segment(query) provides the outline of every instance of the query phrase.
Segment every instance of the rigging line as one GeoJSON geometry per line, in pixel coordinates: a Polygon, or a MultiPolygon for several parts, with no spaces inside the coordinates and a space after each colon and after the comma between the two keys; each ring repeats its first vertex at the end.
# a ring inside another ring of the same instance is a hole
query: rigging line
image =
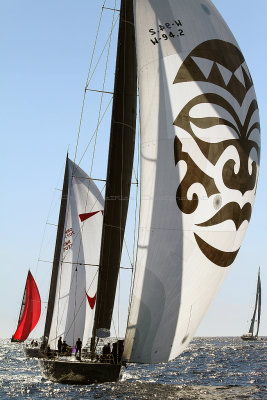
{"type": "Polygon", "coordinates": [[[139,181],[138,183],[138,180],[137,174],[134,167],[133,168],[133,172],[135,177],[135,181],[137,182],[133,182],[130,184],[134,185],[138,185],[139,181]]]}
{"type": "Polygon", "coordinates": [[[107,111],[108,110],[113,99],[113,97],[112,97],[109,102],[100,120],[98,125],[97,125],[95,130],[90,139],[89,142],[86,147],[85,150],[82,155],[79,162],[78,163],[79,166],[88,149],[94,137],[97,133],[99,127],[102,122],[103,119],[107,111]]]}
{"type": "MultiPolygon", "coordinates": [[[[70,288],[68,294],[64,296],[61,297],[59,292],[58,305],[58,310],[59,308],[59,304],[61,300],[62,308],[61,306],[62,310],[61,318],[59,320],[59,311],[57,314],[57,320],[56,331],[56,335],[55,339],[59,337],[58,332],[58,327],[59,323],[61,325],[64,317],[65,311],[69,303],[68,299],[69,297],[69,293],[70,293],[73,281],[73,279],[72,279],[70,284],[70,288]]],[[[66,317],[64,326],[64,330],[66,328],[67,320],[67,315],[66,317]]],[[[60,288],[59,291],[61,288],[61,282],[60,284],[60,288]]]]}
{"type": "MultiPolygon", "coordinates": [[[[80,233],[79,246],[77,256],[77,261],[80,257],[80,253],[82,252],[83,259],[84,257],[83,243],[82,240],[84,228],[84,222],[82,222],[82,225],[80,229],[80,233]]],[[[89,184],[87,189],[86,198],[84,209],[87,210],[87,206],[89,198],[90,189],[91,181],[89,181],[89,184]]],[[[76,304],[76,300],[77,282],[77,274],[78,276],[77,265],[76,267],[76,272],[77,272],[76,277],[76,281],[75,298],[74,315],[75,317],[76,304]]],[[[90,207],[92,208],[90,210],[91,212],[98,200],[98,197],[94,202],[94,204],[90,207]]],[[[74,332],[75,330],[75,321],[74,323],[74,332]]],[[[101,196],[101,193],[100,194],[101,196]]]]}
{"type": "Polygon", "coordinates": [[[76,195],[72,192],[74,191],[73,184],[73,172],[75,167],[75,163],[71,165],[71,170],[69,170],[69,165],[67,166],[68,170],[68,179],[69,185],[68,183],[67,202],[65,218],[65,224],[64,231],[62,239],[61,246],[62,259],[57,261],[62,263],[69,253],[70,248],[69,248],[65,250],[64,247],[64,242],[66,238],[66,230],[65,232],[66,227],[66,223],[68,220],[69,216],[71,213],[71,199],[74,194],[74,199],[76,195]],[[65,256],[64,254],[65,251],[65,256]]]}
{"type": "Polygon", "coordinates": [[[88,86],[89,78],[91,71],[95,51],[101,23],[103,14],[103,7],[105,6],[106,2],[106,0],[105,0],[102,8],[99,20],[96,36],[95,40],[92,54],[89,68],[87,76],[85,89],[84,92],[82,104],[82,108],[80,118],[78,130],[76,145],[74,160],[75,163],[76,159],[78,147],[80,135],[82,121],[85,103],[86,93],[86,87],[88,86]]]}
{"type": "Polygon", "coordinates": [[[106,7],[103,7],[104,9],[109,10],[120,12],[120,10],[118,9],[106,7]]]}
{"type": "MultiPolygon", "coordinates": [[[[40,315],[39,321],[40,319],[41,321],[41,319],[45,313],[47,307],[44,307],[40,315]]],[[[46,304],[48,303],[46,302],[41,302],[41,304],[47,303],[46,304]]]]}
{"type": "MultiPolygon", "coordinates": [[[[89,287],[85,292],[85,296],[83,296],[83,298],[78,309],[78,310],[74,316],[74,317],[70,324],[69,328],[67,332],[64,332],[64,336],[66,337],[67,336],[69,332],[72,327],[72,326],[75,322],[74,321],[76,318],[83,304],[87,297],[86,295],[90,289],[92,285],[96,278],[97,274],[98,271],[97,270],[91,282],[89,287]]],[[[56,336],[53,340],[57,339],[58,336],[56,336]]]]}
{"type": "MultiPolygon", "coordinates": [[[[111,36],[110,34],[108,49],[106,60],[105,70],[103,79],[102,90],[106,89],[105,88],[107,71],[108,67],[109,59],[111,44],[111,36]]],[[[95,137],[94,147],[92,157],[91,167],[90,172],[90,176],[92,175],[92,171],[93,167],[95,153],[98,130],[97,131],[95,137]]],[[[103,101],[104,93],[102,93],[101,96],[99,108],[98,118],[97,125],[99,125],[103,101]]],[[[112,26],[114,25],[115,13],[113,11],[112,26]]]]}
{"type": "MultiPolygon", "coordinates": [[[[59,279],[58,284],[59,282],[58,289],[58,298],[56,308],[57,306],[56,321],[56,337],[58,337],[58,329],[59,323],[61,323],[63,316],[61,318],[59,322],[59,309],[61,294],[60,295],[61,287],[62,269],[62,264],[61,262],[59,266],[60,270],[59,279]]],[[[50,331],[51,333],[51,329],[50,327],[50,331]]]]}
{"type": "MultiPolygon", "coordinates": [[[[139,186],[137,184],[136,191],[136,197],[135,214],[134,231],[133,252],[133,265],[131,277],[131,283],[129,300],[128,305],[128,313],[127,326],[128,324],[130,315],[130,311],[133,293],[133,288],[135,277],[136,271],[137,245],[136,247],[137,240],[137,236],[136,234],[138,222],[137,224],[138,199],[139,190],[139,186]]],[[[138,128],[138,134],[137,155],[137,178],[139,174],[140,160],[140,147],[141,139],[140,141],[141,136],[140,117],[140,111],[139,109],[138,128]]],[[[140,208],[139,210],[139,220],[140,218],[140,208]]]]}
{"type": "Polygon", "coordinates": [[[119,285],[118,290],[118,338],[120,334],[120,274],[119,272],[118,287],[119,285]]]}
{"type": "MultiPolygon", "coordinates": [[[[101,268],[99,266],[99,264],[82,263],[78,262],[70,262],[62,260],[60,262],[63,264],[70,264],[78,266],[89,266],[101,268]]],[[[38,261],[40,262],[52,264],[54,262],[52,261],[39,259],[38,261]]],[[[133,267],[131,263],[131,267],[124,267],[120,266],[120,269],[131,270],[133,269],[133,267]]]]}
{"type": "MultiPolygon", "coordinates": [[[[50,204],[46,221],[45,225],[44,225],[42,237],[40,247],[38,258],[36,264],[35,271],[35,275],[37,278],[38,267],[38,263],[42,250],[43,250],[44,240],[46,232],[46,225],[48,225],[48,220],[50,217],[53,206],[55,200],[55,196],[56,192],[54,190],[53,194],[52,199],[50,204]]],[[[62,168],[58,178],[56,186],[58,186],[60,178],[61,178],[62,172],[62,168]]]]}
{"type": "Polygon", "coordinates": [[[133,265],[135,262],[135,255],[136,239],[137,221],[138,201],[139,188],[138,183],[139,172],[140,162],[140,139],[141,135],[140,118],[138,118],[138,126],[137,130],[138,132],[137,155],[137,180],[136,194],[135,201],[135,217],[134,234],[133,253],[133,265]]]}
{"type": "Polygon", "coordinates": [[[88,178],[85,177],[73,176],[78,179],[89,180],[97,181],[106,182],[106,179],[101,179],[88,177],[88,178]]]}
{"type": "MultiPolygon", "coordinates": [[[[123,69],[124,69],[123,74],[123,84],[122,99],[121,104],[122,102],[122,115],[121,119],[123,127],[122,126],[121,145],[121,150],[122,148],[121,155],[121,167],[122,165],[121,171],[120,182],[120,186],[121,192],[120,190],[121,200],[123,197],[122,189],[123,179],[123,171],[124,167],[123,160],[124,149],[123,144],[124,131],[125,123],[124,125],[125,117],[125,85],[126,87],[125,78],[125,67],[126,62],[125,51],[126,41],[125,39],[123,45],[124,47],[123,52],[124,56],[123,69]]],[[[121,258],[123,245],[122,236],[122,214],[123,212],[122,207],[122,203],[120,203],[120,260],[121,258]]],[[[124,227],[123,238],[124,240],[124,237],[126,225],[124,223],[124,227]]]]}
{"type": "MultiPolygon", "coordinates": [[[[61,283],[63,278],[62,279],[63,273],[64,250],[64,242],[66,238],[66,231],[65,233],[66,224],[65,227],[63,231],[63,235],[61,239],[61,249],[62,259],[57,260],[60,271],[59,275],[59,279],[57,281],[58,290],[56,290],[56,293],[58,293],[57,306],[56,332],[56,334],[57,338],[58,336],[58,326],[61,325],[66,305],[66,301],[63,310],[63,312],[60,319],[59,312],[61,295],[62,287],[61,283]]],[[[73,194],[73,186],[72,184],[73,176],[72,176],[75,164],[72,164],[71,169],[71,171],[69,167],[69,163],[67,164],[68,172],[68,191],[66,195],[67,199],[66,211],[65,216],[65,225],[68,220],[68,218],[71,212],[71,202],[70,200],[73,194]]],[[[67,250],[66,253],[69,253],[69,250],[67,250]]],[[[66,258],[67,254],[65,254],[66,258]]]]}
{"type": "MultiPolygon", "coordinates": [[[[73,244],[77,241],[75,240],[79,240],[79,238],[78,234],[82,235],[82,229],[81,227],[75,235],[73,239],[73,244]]],[[[95,199],[95,203],[92,206],[90,210],[87,211],[91,212],[97,202],[99,198],[99,197],[95,199]]],[[[70,249],[69,248],[66,252],[65,256],[64,256],[62,261],[65,262],[64,260],[67,256],[70,249]]],[[[100,196],[104,190],[106,186],[105,184],[100,192],[100,196]]],[[[84,223],[84,221],[82,224],[82,228],[84,223]]]]}
{"type": "MultiPolygon", "coordinates": [[[[107,71],[108,67],[109,58],[111,43],[111,34],[110,36],[108,50],[106,61],[104,76],[103,80],[102,89],[104,92],[105,87],[107,71]]],[[[95,134],[94,146],[93,151],[91,165],[89,174],[91,177],[93,167],[95,154],[97,138],[98,134],[98,129],[96,129],[95,134]]],[[[103,102],[104,93],[102,92],[100,101],[98,117],[97,124],[97,126],[99,126],[101,117],[102,106],[103,102]]],[[[79,255],[81,251],[82,245],[82,235],[84,227],[84,222],[80,230],[81,232],[80,239],[78,253],[77,257],[79,258],[79,255]]],[[[90,186],[90,182],[87,189],[87,193],[85,205],[85,210],[87,209],[87,205],[89,197],[90,186]]],[[[115,13],[113,13],[112,26],[113,28],[114,22],[114,17],[115,13]]],[[[97,198],[94,204],[97,204],[96,203],[98,199],[97,198]]],[[[91,207],[93,208],[94,205],[91,207]]]]}
{"type": "Polygon", "coordinates": [[[114,320],[112,317],[112,322],[115,334],[115,336],[118,340],[118,335],[116,329],[115,322],[114,324],[114,320]]]}
{"type": "MultiPolygon", "coordinates": [[[[72,162],[71,169],[72,170],[68,170],[68,181],[69,179],[67,198],[67,203],[65,219],[65,225],[68,220],[69,216],[71,213],[71,198],[74,196],[75,199],[75,196],[73,184],[73,173],[76,167],[72,162]]],[[[59,311],[61,295],[61,291],[62,289],[61,285],[63,270],[63,266],[64,260],[67,256],[69,253],[69,249],[65,251],[65,257],[64,254],[64,242],[66,238],[66,232],[64,228],[64,231],[61,244],[61,248],[62,260],[58,260],[60,265],[60,276],[59,287],[58,306],[57,321],[56,330],[56,334],[58,337],[58,332],[57,334],[58,329],[59,311]]],[[[60,326],[64,317],[65,310],[69,303],[69,302],[65,300],[65,305],[63,302],[63,309],[61,317],[59,322],[60,326]]],[[[71,274],[71,279],[69,293],[71,289],[73,282],[73,270],[71,274]]],[[[65,326],[67,319],[67,315],[66,314],[65,326]]],[[[67,165],[67,168],[69,168],[69,165],[67,165]]],[[[66,224],[65,227],[66,229],[66,224]]],[[[74,239],[73,242],[74,244],[74,239]]]]}
{"type": "Polygon", "coordinates": [[[118,21],[119,17],[119,15],[116,20],[111,29],[111,31],[104,46],[102,51],[95,66],[94,71],[93,71],[91,76],[88,82],[87,83],[86,89],[87,88],[91,81],[93,77],[97,67],[101,59],[107,45],[113,33],[113,31],[118,21]]]}
{"type": "MultiPolygon", "coordinates": [[[[66,264],[78,265],[89,266],[99,267],[99,265],[95,264],[84,263],[74,262],[70,262],[62,260],[61,259],[61,263],[66,264]]],[[[49,263],[51,264],[54,262],[52,261],[39,259],[38,261],[45,263],[49,263]]]]}
{"type": "MultiPolygon", "coordinates": [[[[75,241],[79,239],[79,238],[78,234],[82,235],[82,231],[80,228],[75,235],[73,239],[73,243],[74,245],[75,241]]],[[[62,260],[62,262],[66,262],[64,261],[68,254],[70,249],[69,249],[65,251],[66,254],[64,256],[62,260]]],[[[92,210],[98,200],[98,198],[96,198],[95,203],[92,205],[91,210],[87,210],[89,211],[93,211],[92,210]]],[[[105,184],[100,192],[101,195],[104,190],[106,186],[105,184]]]]}
{"type": "MultiPolygon", "coordinates": [[[[139,162],[139,137],[140,123],[139,125],[140,118],[138,118],[138,124],[137,129],[138,135],[136,136],[138,136],[137,153],[137,171],[135,170],[135,166],[133,166],[133,170],[135,178],[136,183],[138,186],[138,178],[139,162]]],[[[138,96],[139,96],[138,92],[137,95],[138,96]]]]}
{"type": "Polygon", "coordinates": [[[74,326],[73,331],[73,343],[75,343],[75,337],[74,339],[75,332],[76,323],[75,325],[76,320],[76,316],[75,314],[76,310],[77,296],[77,288],[78,276],[78,272],[77,267],[76,265],[75,272],[75,296],[74,303],[73,318],[73,322],[74,326]]]}
{"type": "MultiPolygon", "coordinates": [[[[82,227],[77,233],[73,240],[73,245],[77,239],[79,240],[80,238],[80,246],[81,244],[81,240],[83,224],[82,227]],[[80,235],[77,234],[80,233],[80,235]]],[[[64,316],[65,310],[68,305],[68,303],[66,300],[62,311],[62,315],[59,322],[61,325],[64,316]]],[[[66,252],[65,256],[63,257],[63,261],[61,261],[61,272],[63,263],[67,263],[64,260],[64,258],[66,258],[70,250],[69,248],[66,252]]],[[[71,197],[71,195],[73,191],[74,190],[73,185],[69,185],[69,191],[70,189],[69,196],[69,200],[71,197]]],[[[73,274],[71,274],[70,290],[69,291],[70,293],[73,283],[73,274]]],[[[71,180],[73,180],[73,171],[75,167],[73,164],[72,168],[73,166],[71,173],[71,180]]],[[[68,213],[70,210],[70,199],[69,201],[69,207],[66,214],[66,220],[67,218],[68,213]]],[[[97,198],[92,206],[92,209],[98,200],[98,198],[97,198]]],[[[57,322],[57,326],[58,328],[58,324],[59,312],[58,314],[57,322]]],[[[60,287],[59,291],[61,288],[61,275],[60,278],[60,287]]],[[[59,308],[59,304],[60,298],[58,298],[58,306],[59,308]]],[[[105,186],[105,184],[101,192],[100,193],[104,190],[105,186]]],[[[56,334],[58,338],[57,330],[56,333],[56,334]]],[[[79,250],[80,252],[80,248],[79,246],[79,250]]],[[[73,263],[76,264],[77,266],[77,263],[73,263]]]]}
{"type": "Polygon", "coordinates": [[[123,241],[126,248],[127,253],[128,257],[129,260],[131,265],[133,264],[133,261],[131,259],[127,244],[125,239],[125,237],[123,241]]]}
{"type": "MultiPolygon", "coordinates": [[[[75,156],[75,161],[76,159],[77,151],[78,141],[79,143],[79,138],[78,136],[77,142],[75,156]]],[[[61,264],[60,282],[60,286],[61,286],[62,272],[62,266],[61,264]]],[[[81,117],[82,119],[83,109],[82,111],[81,117]]],[[[58,325],[58,318],[57,320],[57,327],[58,325]]],[[[87,81],[87,86],[88,84],[88,79],[87,81]]],[[[88,76],[89,78],[89,74],[88,72],[88,76]]],[[[110,36],[111,38],[111,33],[110,36]]],[[[59,305],[58,306],[59,308],[59,305]]]]}
{"type": "Polygon", "coordinates": [[[109,91],[99,90],[86,88],[85,90],[87,91],[100,93],[113,95],[114,93],[109,91]]]}
{"type": "MultiPolygon", "coordinates": [[[[69,220],[68,219],[68,216],[71,209],[71,198],[73,194],[74,196],[74,201],[75,199],[74,186],[73,184],[74,180],[74,173],[77,169],[77,168],[74,163],[72,166],[70,177],[70,182],[68,194],[69,195],[68,198],[69,199],[68,204],[68,209],[67,209],[65,221],[69,220]]],[[[79,229],[79,230],[75,235],[73,242],[74,243],[77,238],[79,233],[82,233],[82,229],[79,229]]],[[[68,254],[70,249],[67,249],[65,255],[62,259],[64,260],[68,254]]],[[[65,235],[64,240],[66,237],[65,235]]]]}
{"type": "MultiPolygon", "coordinates": [[[[71,204],[70,200],[72,193],[72,173],[75,164],[72,164],[71,171],[70,170],[68,157],[66,160],[66,167],[68,183],[67,187],[66,200],[66,206],[65,215],[64,228],[62,234],[61,241],[61,245],[60,256],[62,253],[62,257],[64,260],[64,242],[66,238],[66,221],[68,221],[68,218],[71,211],[71,204]]],[[[54,308],[53,312],[57,308],[56,320],[55,327],[56,332],[56,336],[58,336],[58,328],[59,324],[61,324],[64,313],[63,314],[59,321],[59,310],[60,306],[61,292],[63,289],[61,284],[62,280],[63,272],[63,265],[62,260],[58,259],[60,260],[56,260],[58,264],[58,274],[57,278],[55,295],[54,308]]],[[[51,326],[53,321],[53,317],[52,315],[51,326]]]]}

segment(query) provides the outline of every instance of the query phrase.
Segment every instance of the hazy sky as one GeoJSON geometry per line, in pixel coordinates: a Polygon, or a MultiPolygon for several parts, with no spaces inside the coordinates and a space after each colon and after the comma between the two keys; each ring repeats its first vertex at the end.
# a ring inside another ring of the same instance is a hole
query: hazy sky
{"type": "MultiPolygon", "coordinates": [[[[42,299],[46,301],[51,268],[49,263],[38,262],[38,258],[48,261],[52,259],[55,228],[45,223],[57,223],[56,202],[60,197],[61,179],[67,149],[73,159],[80,117],[84,89],[96,32],[98,19],[103,0],[47,0],[42,2],[34,0],[11,0],[0,2],[0,43],[1,57],[0,100],[1,162],[1,242],[0,337],[11,337],[15,329],[28,268],[32,271],[40,288],[42,299]]],[[[233,32],[247,61],[254,83],[260,109],[262,140],[261,167],[254,212],[242,247],[219,293],[198,330],[198,335],[240,335],[247,331],[255,296],[257,269],[261,266],[263,297],[261,335],[267,335],[267,310],[266,229],[267,225],[266,206],[266,144],[265,133],[267,125],[266,72],[267,0],[213,0],[216,6],[233,32]]],[[[84,149],[94,129],[86,127],[91,118],[86,111],[84,119],[86,123],[81,133],[81,148],[84,149]]],[[[98,115],[93,99],[85,109],[98,115]]],[[[105,150],[97,165],[105,170],[105,150]]],[[[38,336],[42,334],[42,323],[33,335],[38,336]]],[[[100,81],[96,78],[94,88],[100,89],[100,81]]],[[[106,97],[103,104],[103,111],[111,98],[106,97]]],[[[108,74],[112,76],[113,70],[109,66],[108,74]]],[[[100,36],[100,42],[106,40],[106,36],[100,36]]],[[[107,121],[103,129],[108,132],[107,121]]],[[[99,139],[106,143],[105,136],[99,139]]]]}

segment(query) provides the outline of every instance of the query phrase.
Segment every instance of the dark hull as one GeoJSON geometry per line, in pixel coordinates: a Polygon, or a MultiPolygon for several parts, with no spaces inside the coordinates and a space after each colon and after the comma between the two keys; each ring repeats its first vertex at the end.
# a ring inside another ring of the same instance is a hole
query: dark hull
{"type": "Polygon", "coordinates": [[[24,355],[28,358],[37,358],[43,356],[43,352],[42,354],[40,347],[24,347],[24,355]]]}
{"type": "Polygon", "coordinates": [[[121,365],[118,364],[96,363],[85,361],[69,361],[63,360],[47,359],[43,358],[38,360],[42,374],[45,378],[51,381],[55,382],[71,384],[88,384],[110,382],[115,382],[119,379],[120,373],[121,365]]]}
{"type": "Polygon", "coordinates": [[[240,337],[242,338],[241,339],[245,341],[255,341],[259,338],[255,336],[244,335],[240,337]]]}
{"type": "MultiPolygon", "coordinates": [[[[44,350],[40,349],[40,347],[24,347],[24,355],[28,358],[41,358],[45,356],[45,354],[44,350]]],[[[51,351],[52,355],[56,355],[56,351],[52,350],[51,351]]]]}
{"type": "Polygon", "coordinates": [[[14,339],[12,336],[11,341],[11,342],[18,343],[23,343],[23,341],[21,340],[14,339]]]}

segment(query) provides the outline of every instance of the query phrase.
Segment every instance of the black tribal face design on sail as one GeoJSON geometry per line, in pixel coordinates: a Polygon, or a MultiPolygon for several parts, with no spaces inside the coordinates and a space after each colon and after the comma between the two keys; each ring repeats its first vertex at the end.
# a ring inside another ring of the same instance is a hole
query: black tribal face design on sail
{"type": "MultiPolygon", "coordinates": [[[[174,121],[174,125],[186,132],[193,138],[199,150],[205,158],[207,164],[214,166],[213,173],[208,174],[205,167],[198,164],[188,149],[184,150],[182,139],[176,136],[174,142],[174,149],[175,165],[182,160],[186,163],[186,173],[177,190],[176,198],[179,209],[186,214],[193,214],[199,205],[199,197],[195,191],[189,200],[188,192],[194,183],[200,183],[204,188],[209,199],[211,195],[220,194],[219,199],[224,196],[224,192],[233,193],[237,190],[243,196],[249,191],[253,191],[252,199],[255,194],[260,154],[259,143],[255,137],[255,133],[259,136],[260,127],[258,113],[258,107],[253,88],[253,84],[242,53],[233,44],[219,40],[210,40],[199,45],[190,53],[183,63],[178,72],[173,83],[176,84],[195,81],[201,87],[200,94],[191,99],[183,107],[174,121]],[[223,182],[224,189],[218,187],[218,179],[223,182]]],[[[222,206],[218,205],[219,210],[209,218],[198,223],[198,227],[211,227],[228,220],[233,220],[237,231],[244,220],[250,221],[252,206],[250,201],[246,201],[242,208],[236,200],[236,195],[233,199],[222,206]]],[[[225,267],[231,265],[237,255],[239,248],[234,252],[222,251],[206,242],[194,232],[195,239],[202,253],[215,264],[221,267],[225,267]]]]}

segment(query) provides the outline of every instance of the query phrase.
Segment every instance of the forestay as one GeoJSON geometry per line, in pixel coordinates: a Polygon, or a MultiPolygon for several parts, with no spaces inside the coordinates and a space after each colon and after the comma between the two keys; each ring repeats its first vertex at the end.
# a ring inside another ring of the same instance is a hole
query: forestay
{"type": "Polygon", "coordinates": [[[139,235],[135,279],[125,344],[124,359],[131,362],[162,362],[175,358],[188,345],[238,252],[250,218],[255,196],[259,162],[260,130],[257,103],[251,77],[242,54],[231,32],[210,0],[134,0],[135,16],[141,128],[141,197],[139,235]]]}
{"type": "Polygon", "coordinates": [[[81,338],[84,346],[87,342],[89,336],[96,295],[98,272],[99,258],[103,216],[103,199],[101,194],[97,187],[83,170],[70,160],[68,160],[68,183],[67,202],[64,231],[62,242],[59,264],[57,284],[52,321],[49,338],[49,344],[52,349],[57,349],[57,341],[60,336],[66,341],[68,345],[74,345],[78,338],[81,338]]]}

